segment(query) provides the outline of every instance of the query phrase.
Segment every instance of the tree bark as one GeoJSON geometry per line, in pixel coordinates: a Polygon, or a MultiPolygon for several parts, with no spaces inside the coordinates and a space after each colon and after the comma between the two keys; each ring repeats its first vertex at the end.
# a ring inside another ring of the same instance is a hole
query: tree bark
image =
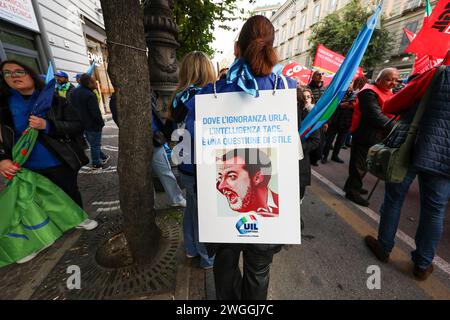
{"type": "Polygon", "coordinates": [[[118,168],[120,192],[120,203],[124,218],[124,232],[135,263],[140,264],[147,264],[151,262],[158,251],[161,233],[155,222],[152,173],[151,168],[152,151],[153,147],[151,126],[152,116],[151,111],[150,82],[143,19],[143,12],[139,0],[101,0],[102,7],[108,42],[109,58],[108,72],[113,82],[120,86],[120,90],[117,96],[119,120],[119,155],[118,168]]]}

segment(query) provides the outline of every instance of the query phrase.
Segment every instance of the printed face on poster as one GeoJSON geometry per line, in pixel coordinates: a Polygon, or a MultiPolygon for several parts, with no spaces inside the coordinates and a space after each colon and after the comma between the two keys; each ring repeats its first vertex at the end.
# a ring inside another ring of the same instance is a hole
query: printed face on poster
{"type": "Polygon", "coordinates": [[[299,165],[299,142],[297,118],[296,89],[276,90],[275,96],[272,90],[260,91],[260,97],[256,98],[244,93],[227,93],[215,95],[196,95],[196,154],[200,241],[218,243],[251,243],[300,244],[299,165]]]}

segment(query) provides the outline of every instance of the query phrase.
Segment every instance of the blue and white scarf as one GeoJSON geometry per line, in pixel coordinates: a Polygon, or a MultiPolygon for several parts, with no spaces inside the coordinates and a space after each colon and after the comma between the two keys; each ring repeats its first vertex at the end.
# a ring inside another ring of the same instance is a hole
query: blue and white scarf
{"type": "MultiPolygon", "coordinates": [[[[250,69],[249,65],[242,59],[236,59],[229,69],[227,73],[226,78],[227,84],[235,84],[241,88],[245,92],[255,97],[259,97],[259,90],[257,82],[255,78],[250,69]]],[[[281,65],[277,65],[273,68],[272,72],[277,75],[281,73],[282,67],[281,65]]]]}
{"type": "Polygon", "coordinates": [[[174,99],[173,100],[172,105],[173,109],[176,109],[180,101],[184,104],[194,95],[198,93],[202,88],[199,87],[194,85],[189,86],[187,89],[176,94],[174,99]]]}

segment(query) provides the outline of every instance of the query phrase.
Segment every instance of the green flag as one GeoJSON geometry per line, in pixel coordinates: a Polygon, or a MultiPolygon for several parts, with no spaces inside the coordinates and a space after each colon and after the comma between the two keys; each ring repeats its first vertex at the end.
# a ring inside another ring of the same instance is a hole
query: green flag
{"type": "MultiPolygon", "coordinates": [[[[87,214],[62,190],[45,177],[22,167],[15,177],[11,177],[6,189],[0,193],[0,267],[13,263],[50,245],[66,231],[75,227],[88,218],[87,214]]],[[[26,162],[35,144],[39,133],[36,129],[27,129],[15,145],[13,149],[13,161],[20,167],[26,162]]]]}
{"type": "Polygon", "coordinates": [[[432,8],[429,0],[426,0],[426,4],[425,8],[426,16],[429,17],[430,17],[432,12],[432,8]]]}

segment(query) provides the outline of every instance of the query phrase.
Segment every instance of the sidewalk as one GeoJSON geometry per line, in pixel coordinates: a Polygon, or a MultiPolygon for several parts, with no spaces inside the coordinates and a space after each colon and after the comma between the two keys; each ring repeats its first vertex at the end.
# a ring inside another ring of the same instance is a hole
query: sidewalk
{"type": "Polygon", "coordinates": [[[95,255],[99,243],[107,240],[121,229],[122,217],[120,209],[118,190],[117,161],[118,130],[113,121],[108,121],[103,132],[103,148],[111,157],[110,167],[100,172],[94,172],[81,168],[79,176],[79,183],[86,211],[99,222],[99,227],[92,231],[72,230],[56,241],[54,245],[42,252],[33,260],[25,264],[14,264],[0,269],[0,300],[11,299],[108,299],[112,298],[127,299],[205,299],[205,272],[197,266],[199,261],[186,259],[183,248],[181,232],[182,208],[169,208],[166,195],[162,193],[155,193],[155,204],[157,221],[163,232],[163,237],[160,252],[151,266],[139,268],[131,266],[115,270],[101,267],[95,262],[95,255]],[[67,290],[67,280],[71,274],[67,272],[69,266],[80,266],[82,290],[67,290]]]}

